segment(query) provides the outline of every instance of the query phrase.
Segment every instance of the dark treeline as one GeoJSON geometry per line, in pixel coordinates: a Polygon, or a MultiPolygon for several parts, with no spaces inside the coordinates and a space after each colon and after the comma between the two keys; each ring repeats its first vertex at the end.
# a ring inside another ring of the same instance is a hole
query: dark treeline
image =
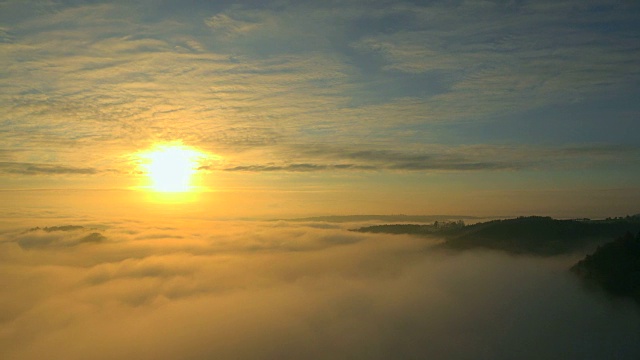
{"type": "Polygon", "coordinates": [[[444,221],[468,219],[475,219],[477,217],[457,215],[409,215],[399,214],[397,215],[345,215],[323,216],[289,219],[286,221],[311,221],[334,222],[340,223],[345,222],[373,221],[392,222],[411,222],[426,223],[444,221]]]}
{"type": "Polygon", "coordinates": [[[71,225],[62,225],[64,226],[59,226],[45,227],[41,228],[39,227],[35,227],[28,230],[29,232],[38,231],[52,232],[57,231],[72,231],[81,230],[85,228],[83,226],[71,225]]]}
{"type": "Polygon", "coordinates": [[[432,235],[437,234],[441,235],[448,234],[452,234],[466,226],[463,220],[452,221],[448,221],[436,221],[432,224],[428,225],[410,224],[392,224],[378,225],[360,228],[353,231],[377,233],[402,234],[427,235],[432,235]]]}
{"type": "Polygon", "coordinates": [[[600,220],[581,219],[577,220],[557,220],[550,217],[543,217],[535,216],[501,220],[497,220],[469,225],[464,225],[463,221],[443,222],[435,222],[431,225],[399,224],[364,227],[354,231],[381,233],[425,235],[436,235],[441,236],[446,240],[442,246],[457,249],[484,248],[502,250],[507,252],[520,254],[553,255],[570,252],[584,247],[594,242],[609,240],[627,232],[637,233],[640,229],[640,214],[623,218],[600,220]]]}
{"type": "Polygon", "coordinates": [[[624,235],[608,243],[598,247],[595,252],[577,263],[571,270],[590,283],[594,283],[614,295],[631,297],[640,303],[640,231],[635,237],[629,232],[624,235]]]}

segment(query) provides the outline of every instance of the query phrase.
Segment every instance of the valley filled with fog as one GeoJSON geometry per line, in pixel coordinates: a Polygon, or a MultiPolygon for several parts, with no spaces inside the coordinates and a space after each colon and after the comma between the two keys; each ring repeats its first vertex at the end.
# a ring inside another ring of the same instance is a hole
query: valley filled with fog
{"type": "Polygon", "coordinates": [[[103,359],[126,358],[151,359],[425,359],[637,359],[640,355],[640,307],[628,300],[611,298],[597,289],[589,289],[568,269],[586,253],[541,257],[507,254],[499,251],[442,249],[438,237],[360,233],[347,230],[370,223],[315,221],[223,221],[189,218],[155,220],[48,217],[3,222],[0,237],[0,347],[4,359],[103,359]]]}

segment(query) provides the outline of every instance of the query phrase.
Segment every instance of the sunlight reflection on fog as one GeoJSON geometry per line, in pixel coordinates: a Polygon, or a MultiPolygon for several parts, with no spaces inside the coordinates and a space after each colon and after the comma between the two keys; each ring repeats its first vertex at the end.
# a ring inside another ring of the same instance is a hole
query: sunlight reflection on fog
{"type": "MultiPolygon", "coordinates": [[[[613,302],[601,295],[587,291],[566,270],[578,256],[549,258],[514,257],[494,252],[442,252],[431,248],[437,239],[355,233],[346,231],[352,224],[228,221],[165,218],[160,221],[106,218],[98,222],[88,219],[77,222],[85,228],[66,231],[24,231],[33,225],[29,219],[2,230],[1,255],[3,287],[0,291],[0,348],[12,359],[64,358],[69,359],[109,359],[116,358],[167,359],[183,358],[308,359],[345,358],[389,359],[406,358],[467,359],[598,359],[602,358],[635,359],[640,355],[640,316],[637,308],[625,301],[613,302]],[[105,238],[86,236],[98,232],[105,238]]],[[[58,226],[69,219],[57,219],[58,226]]]]}

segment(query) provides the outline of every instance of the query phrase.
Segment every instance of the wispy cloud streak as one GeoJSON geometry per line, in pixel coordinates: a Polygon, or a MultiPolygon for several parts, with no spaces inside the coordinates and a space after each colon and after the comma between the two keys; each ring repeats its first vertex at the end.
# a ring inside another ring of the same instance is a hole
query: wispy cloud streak
{"type": "Polygon", "coordinates": [[[90,175],[98,173],[98,169],[90,168],[74,167],[55,165],[48,164],[26,163],[0,162],[0,172],[11,174],[30,175],[38,175],[47,174],[51,175],[62,174],[69,174],[90,175]]]}

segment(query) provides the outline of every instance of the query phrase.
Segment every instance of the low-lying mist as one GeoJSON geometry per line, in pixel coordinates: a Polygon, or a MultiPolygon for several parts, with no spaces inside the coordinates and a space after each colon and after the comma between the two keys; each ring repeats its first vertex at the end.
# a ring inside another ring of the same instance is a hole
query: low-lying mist
{"type": "Polygon", "coordinates": [[[274,222],[177,221],[158,223],[131,221],[81,223],[83,228],[32,229],[37,223],[15,224],[2,230],[0,248],[0,355],[4,359],[463,359],[640,359],[640,309],[632,302],[610,299],[599,292],[587,289],[567,269],[584,254],[544,258],[510,256],[499,252],[479,251],[450,252],[431,248],[439,239],[348,232],[349,224],[274,222]]]}

